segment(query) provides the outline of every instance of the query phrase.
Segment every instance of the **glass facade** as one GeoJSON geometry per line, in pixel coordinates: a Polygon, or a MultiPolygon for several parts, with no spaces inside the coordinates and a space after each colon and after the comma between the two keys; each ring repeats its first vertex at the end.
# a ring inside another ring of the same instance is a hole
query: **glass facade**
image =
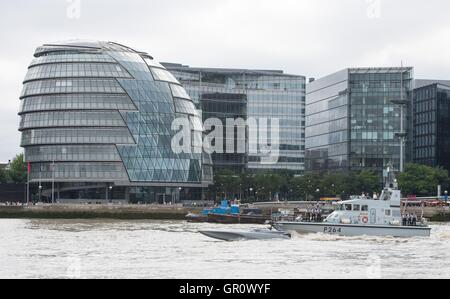
{"type": "Polygon", "coordinates": [[[450,85],[445,85],[436,83],[418,88],[414,90],[414,162],[431,166],[441,166],[450,171],[450,85]]]}
{"type": "Polygon", "coordinates": [[[201,100],[204,121],[208,119],[219,119],[224,126],[223,130],[224,141],[221,153],[213,153],[212,156],[214,168],[216,171],[229,170],[237,174],[244,172],[248,163],[247,156],[245,151],[247,147],[247,131],[245,123],[241,124],[241,126],[234,126],[234,124],[227,124],[227,119],[240,119],[244,120],[247,119],[247,105],[246,96],[243,94],[226,94],[220,93],[208,94],[204,93],[201,100]],[[227,151],[227,145],[234,144],[232,153],[227,151]],[[244,145],[244,151],[238,152],[238,144],[244,145]],[[234,132],[232,136],[228,136],[227,132],[234,132]],[[238,132],[244,132],[244,136],[238,134],[238,132]]]}
{"type": "MultiPolygon", "coordinates": [[[[227,165],[232,168],[231,164],[236,163],[235,170],[241,169],[244,161],[245,166],[249,171],[270,170],[289,170],[299,174],[304,173],[305,103],[305,77],[285,74],[281,71],[269,71],[226,69],[194,68],[178,64],[164,63],[163,65],[180,81],[198,108],[203,110],[203,120],[215,115],[222,119],[229,115],[242,116],[258,120],[262,118],[273,119],[280,119],[280,156],[277,163],[273,164],[261,163],[265,155],[253,154],[246,154],[226,155],[215,155],[214,164],[227,165]]],[[[248,147],[256,146],[248,143],[248,147]]],[[[248,132],[249,135],[256,132],[248,132]]]]}
{"type": "MultiPolygon", "coordinates": [[[[193,193],[201,200],[201,190],[212,182],[212,167],[209,155],[195,153],[196,148],[192,147],[192,153],[175,154],[172,149],[171,139],[179,132],[171,130],[172,122],[177,118],[190,118],[192,125],[192,138],[201,138],[203,131],[200,116],[188,94],[172,74],[149,55],[115,43],[103,42],[69,42],[62,44],[49,44],[38,48],[26,76],[21,96],[20,127],[26,162],[31,162],[30,182],[45,186],[54,181],[58,185],[57,192],[60,200],[71,199],[87,200],[106,199],[114,193],[114,200],[128,200],[139,199],[147,203],[150,198],[167,200],[182,199],[182,193],[191,199],[193,193]]],[[[42,194],[48,197],[48,190],[42,194]]]]}
{"type": "MultiPolygon", "coordinates": [[[[400,101],[403,85],[403,99],[411,103],[412,95],[412,68],[371,68],[367,69],[347,69],[310,83],[307,88],[306,123],[306,148],[307,170],[313,172],[327,172],[336,170],[349,171],[358,171],[366,169],[371,169],[381,173],[389,161],[393,161],[395,167],[399,169],[400,159],[400,141],[395,135],[401,131],[400,113],[401,107],[393,101],[400,101]]],[[[404,128],[408,128],[409,121],[408,114],[408,107],[404,109],[404,128]]]]}

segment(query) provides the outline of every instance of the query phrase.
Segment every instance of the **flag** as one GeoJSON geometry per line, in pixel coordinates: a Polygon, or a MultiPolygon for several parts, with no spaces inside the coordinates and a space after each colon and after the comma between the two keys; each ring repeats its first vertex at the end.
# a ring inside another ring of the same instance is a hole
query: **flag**
{"type": "Polygon", "coordinates": [[[27,165],[27,171],[29,175],[31,171],[31,165],[29,161],[27,165]]]}

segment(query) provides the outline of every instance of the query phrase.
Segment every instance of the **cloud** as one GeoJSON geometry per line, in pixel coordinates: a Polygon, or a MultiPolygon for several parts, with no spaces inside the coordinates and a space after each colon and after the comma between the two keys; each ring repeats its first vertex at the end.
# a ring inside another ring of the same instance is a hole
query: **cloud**
{"type": "Polygon", "coordinates": [[[346,67],[399,65],[401,60],[416,67],[416,77],[450,79],[449,46],[450,20],[448,16],[450,4],[447,0],[289,0],[81,0],[79,19],[67,14],[70,3],[65,0],[24,0],[0,1],[0,36],[2,43],[0,50],[0,82],[2,105],[0,123],[3,129],[0,133],[0,160],[5,161],[19,151],[19,134],[16,129],[18,121],[17,112],[22,81],[35,48],[42,43],[70,39],[95,39],[116,41],[150,53],[158,60],[176,62],[197,66],[278,69],[311,77],[321,77],[346,67]]]}

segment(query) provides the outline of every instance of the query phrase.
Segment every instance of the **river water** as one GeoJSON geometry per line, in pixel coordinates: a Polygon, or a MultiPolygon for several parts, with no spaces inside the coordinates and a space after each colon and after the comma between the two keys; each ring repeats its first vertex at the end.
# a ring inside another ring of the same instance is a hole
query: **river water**
{"type": "Polygon", "coordinates": [[[366,237],[353,238],[319,235],[294,235],[291,240],[247,241],[229,243],[210,239],[199,234],[199,229],[248,229],[254,227],[246,225],[225,226],[210,224],[193,224],[185,222],[163,221],[41,220],[0,220],[0,278],[170,278],[186,279],[193,278],[236,279],[255,278],[264,279],[293,278],[450,278],[450,224],[433,224],[432,238],[399,239],[366,237]]]}

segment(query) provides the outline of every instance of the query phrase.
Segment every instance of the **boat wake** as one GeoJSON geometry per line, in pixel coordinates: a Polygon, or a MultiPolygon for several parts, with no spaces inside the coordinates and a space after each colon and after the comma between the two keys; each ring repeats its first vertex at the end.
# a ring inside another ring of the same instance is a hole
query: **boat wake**
{"type": "Polygon", "coordinates": [[[385,243],[407,243],[412,240],[415,238],[405,239],[386,236],[384,237],[372,236],[346,236],[332,235],[320,233],[312,234],[304,234],[294,233],[292,236],[293,239],[304,239],[310,241],[330,242],[343,241],[362,241],[382,244],[385,243]]]}

